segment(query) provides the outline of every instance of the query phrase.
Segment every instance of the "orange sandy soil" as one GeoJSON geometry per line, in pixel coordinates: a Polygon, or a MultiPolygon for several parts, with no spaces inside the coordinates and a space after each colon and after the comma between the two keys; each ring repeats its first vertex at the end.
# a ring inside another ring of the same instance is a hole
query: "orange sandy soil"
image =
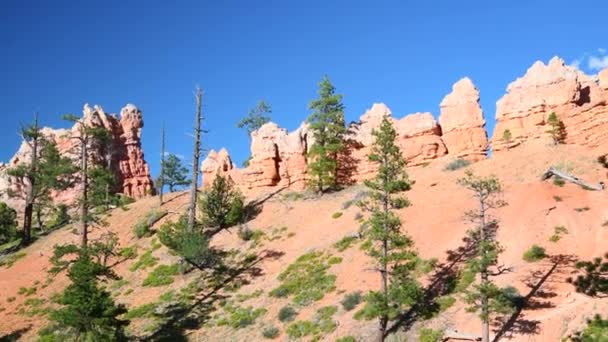
{"type": "MultiPolygon", "coordinates": [[[[501,337],[513,341],[555,341],[581,327],[586,319],[597,313],[608,314],[608,299],[590,298],[577,293],[564,279],[574,274],[573,260],[587,260],[608,252],[608,227],[601,226],[608,218],[608,191],[586,191],[573,184],[558,187],[549,182],[540,182],[540,175],[551,165],[558,166],[581,178],[594,183],[606,179],[606,171],[595,160],[595,154],[575,146],[548,147],[544,142],[536,141],[497,154],[490,159],[473,164],[470,168],[479,175],[494,174],[501,179],[504,189],[503,199],[509,204],[493,212],[500,224],[497,237],[506,250],[500,257],[500,263],[512,268],[512,272],[496,278],[498,284],[515,286],[523,296],[529,296],[528,306],[516,316],[511,327],[501,337]],[[544,246],[551,257],[539,262],[529,263],[522,260],[522,255],[533,244],[544,246]],[[556,225],[564,225],[569,231],[557,242],[548,242],[556,225]],[[564,200],[558,203],[553,196],[559,196],[564,200]],[[585,207],[590,207],[588,211],[574,211],[585,207]]],[[[280,328],[281,334],[277,340],[287,340],[284,324],[278,321],[277,314],[280,308],[290,303],[290,298],[270,298],[267,293],[278,285],[277,275],[302,254],[314,250],[327,250],[343,259],[342,263],[332,266],[330,272],[337,276],[336,290],[328,294],[320,301],[300,310],[297,320],[310,319],[318,307],[334,304],[340,308],[334,318],[338,323],[338,329],[322,338],[328,342],[345,335],[354,335],[361,341],[372,341],[377,322],[356,321],[353,317],[355,310],[347,312],[339,304],[345,293],[368,290],[379,286],[379,276],[371,270],[370,259],[356,246],[339,253],[332,246],[336,241],[359,230],[355,215],[361,210],[354,205],[343,211],[342,205],[365,188],[354,186],[343,191],[314,199],[289,200],[277,195],[265,202],[261,213],[248,224],[250,228],[262,230],[270,235],[273,228],[288,227],[281,240],[267,241],[257,251],[261,253],[278,252],[279,257],[263,259],[257,266],[261,271],[237,292],[247,294],[262,289],[263,295],[245,302],[244,306],[263,307],[269,311],[249,327],[237,330],[221,327],[205,327],[186,333],[191,341],[262,341],[261,330],[270,324],[280,328]],[[331,218],[337,210],[345,213],[339,219],[331,218]]],[[[448,159],[439,159],[427,166],[408,170],[415,183],[407,195],[413,206],[400,211],[404,231],[411,235],[422,258],[438,258],[440,264],[446,261],[447,252],[460,246],[469,226],[463,218],[464,211],[476,208],[471,194],[457,184],[456,180],[464,175],[464,170],[443,171],[448,159]]],[[[18,309],[28,297],[18,294],[20,287],[31,287],[39,280],[38,291],[30,297],[47,298],[64,288],[67,282],[64,275],[57,276],[47,287],[43,288],[50,265],[48,260],[54,245],[79,241],[69,226],[42,238],[23,251],[28,254],[9,269],[0,268],[0,331],[0,335],[22,330],[21,340],[35,340],[37,331],[46,323],[44,318],[18,315],[18,309]],[[13,303],[6,300],[15,296],[13,303]]],[[[114,270],[128,281],[117,296],[117,301],[132,307],[154,301],[169,289],[179,289],[194,279],[194,275],[176,277],[172,285],[156,288],[140,287],[141,282],[152,269],[131,272],[127,269],[136,259],[117,265],[114,270]],[[131,294],[123,295],[130,288],[135,289],[131,294]]],[[[94,237],[107,230],[117,232],[121,246],[139,245],[139,255],[150,246],[151,238],[137,239],[132,234],[133,225],[158,203],[158,198],[147,198],[131,204],[128,211],[113,210],[107,219],[109,226],[95,230],[94,237]]],[[[479,321],[474,314],[467,313],[460,301],[431,321],[417,322],[406,332],[399,332],[402,341],[417,341],[415,330],[423,326],[473,333],[479,331],[479,321]]],[[[237,237],[236,228],[215,236],[213,243],[224,249],[234,248],[245,251],[251,246],[237,237]]],[[[175,220],[186,208],[187,195],[171,194],[163,207],[171,213],[154,227],[158,228],[165,220],[175,220]]],[[[160,259],[159,264],[168,264],[177,260],[163,246],[152,254],[160,259]]],[[[246,193],[249,199],[260,198],[265,194],[261,193],[246,193]]],[[[495,326],[495,335],[502,327],[495,326]]]]}

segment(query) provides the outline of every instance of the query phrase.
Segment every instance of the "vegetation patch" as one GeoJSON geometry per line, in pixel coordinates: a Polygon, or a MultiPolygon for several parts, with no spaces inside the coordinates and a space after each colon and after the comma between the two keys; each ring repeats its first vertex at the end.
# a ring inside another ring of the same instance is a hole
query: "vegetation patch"
{"type": "Polygon", "coordinates": [[[562,178],[558,176],[554,176],[553,179],[553,184],[559,187],[563,187],[565,184],[565,180],[562,178]]]}
{"type": "Polygon", "coordinates": [[[587,206],[583,207],[573,209],[577,212],[583,212],[588,211],[591,209],[587,206]]]}
{"type": "Polygon", "coordinates": [[[274,339],[279,336],[280,331],[279,330],[279,329],[273,326],[269,327],[267,327],[263,329],[262,334],[263,337],[267,339],[274,339]]]}
{"type": "Polygon", "coordinates": [[[128,311],[124,316],[124,318],[128,320],[132,320],[136,318],[142,318],[151,316],[153,313],[158,304],[156,303],[148,303],[139,306],[128,311]]]}
{"type": "Polygon", "coordinates": [[[163,210],[152,210],[146,214],[146,216],[139,220],[133,228],[134,234],[139,238],[150,236],[154,233],[151,230],[152,225],[166,215],[167,215],[167,211],[163,210]]]}
{"type": "Polygon", "coordinates": [[[287,335],[293,339],[311,336],[313,340],[318,340],[325,334],[333,332],[337,328],[337,323],[331,318],[337,311],[337,307],[333,306],[327,306],[318,309],[315,315],[315,319],[312,321],[297,321],[290,324],[287,328],[287,335]]]}
{"type": "Polygon", "coordinates": [[[350,235],[352,236],[346,236],[334,244],[334,247],[340,252],[342,252],[349,248],[358,241],[358,237],[350,235]]]}
{"type": "Polygon", "coordinates": [[[133,259],[137,257],[137,247],[135,246],[129,246],[131,247],[126,247],[121,249],[119,253],[120,257],[124,259],[133,259]]]}
{"type": "Polygon", "coordinates": [[[28,288],[26,287],[20,287],[18,294],[26,296],[30,296],[36,293],[37,292],[37,288],[35,286],[33,287],[28,288]]]}
{"type": "Polygon", "coordinates": [[[562,235],[564,235],[568,233],[568,231],[566,227],[562,225],[559,225],[554,227],[554,233],[549,239],[550,242],[557,242],[561,239],[562,235]]]}
{"type": "Polygon", "coordinates": [[[547,256],[544,248],[540,246],[536,245],[532,245],[528,250],[524,252],[523,256],[523,260],[527,261],[528,262],[535,262],[543,259],[547,256]]]}
{"type": "Polygon", "coordinates": [[[348,335],[350,336],[347,336],[341,337],[336,340],[336,342],[357,342],[356,338],[352,336],[348,335]]]}
{"type": "Polygon", "coordinates": [[[293,302],[298,305],[308,305],[323,298],[326,293],[335,290],[335,286],[336,276],[327,272],[331,266],[329,262],[331,255],[325,252],[314,251],[301,256],[283,272],[277,278],[282,284],[270,292],[270,296],[279,297],[293,296],[293,302]]]}
{"type": "Polygon", "coordinates": [[[442,312],[448,309],[455,304],[456,300],[453,296],[445,295],[446,296],[441,296],[434,300],[439,306],[439,311],[442,312]]]}
{"type": "Polygon", "coordinates": [[[24,305],[26,307],[23,307],[18,310],[18,314],[23,315],[29,317],[39,316],[43,316],[49,313],[52,310],[48,307],[43,306],[46,302],[46,300],[39,298],[29,298],[25,300],[24,305]]]}
{"type": "Polygon", "coordinates": [[[466,167],[470,165],[470,161],[469,161],[465,159],[459,158],[450,162],[444,167],[444,171],[453,171],[466,167]]]}
{"type": "Polygon", "coordinates": [[[562,197],[556,195],[552,197],[554,198],[553,199],[557,202],[561,202],[563,201],[562,197]]]}
{"type": "Polygon", "coordinates": [[[263,308],[259,308],[255,309],[251,306],[245,307],[240,307],[229,303],[224,306],[224,310],[227,314],[227,316],[218,320],[217,325],[220,326],[229,326],[235,329],[239,329],[253,324],[257,318],[265,314],[267,310],[263,308]]]}
{"type": "Polygon", "coordinates": [[[279,321],[284,322],[289,322],[293,321],[298,314],[298,313],[293,307],[289,306],[285,306],[279,310],[278,317],[279,321]]]}
{"type": "Polygon", "coordinates": [[[341,217],[343,214],[343,213],[339,211],[334,213],[333,212],[332,217],[333,219],[337,219],[341,217]]]}
{"type": "Polygon", "coordinates": [[[15,262],[22,258],[26,256],[26,253],[22,252],[18,252],[9,255],[1,259],[0,260],[0,267],[4,267],[8,268],[12,267],[15,262]]]}
{"type": "Polygon", "coordinates": [[[142,270],[151,267],[155,266],[158,262],[158,258],[153,256],[151,251],[147,251],[143,254],[142,254],[138,260],[130,266],[129,271],[134,272],[141,269],[142,270]]]}
{"type": "Polygon", "coordinates": [[[344,310],[349,311],[353,310],[356,306],[360,304],[362,300],[362,297],[361,292],[352,292],[354,293],[347,294],[340,303],[344,309],[344,310]]]}
{"type": "Polygon", "coordinates": [[[174,264],[172,265],[160,265],[155,268],[142,283],[143,286],[156,287],[168,285],[174,282],[173,277],[179,273],[179,264],[174,264]]]}
{"type": "Polygon", "coordinates": [[[419,332],[419,342],[439,342],[443,341],[444,335],[444,331],[442,330],[436,330],[429,328],[422,328],[419,332]]]}

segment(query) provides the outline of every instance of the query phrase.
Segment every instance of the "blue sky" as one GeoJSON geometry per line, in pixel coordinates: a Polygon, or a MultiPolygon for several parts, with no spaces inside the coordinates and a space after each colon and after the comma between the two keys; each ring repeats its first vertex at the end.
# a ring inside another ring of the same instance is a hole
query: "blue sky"
{"type": "Polygon", "coordinates": [[[204,137],[204,148],[227,147],[238,164],[249,155],[248,136],[235,125],[260,98],[272,104],[274,121],[291,130],[297,127],[309,113],[307,103],[315,97],[318,80],[326,73],[344,96],[347,120],[356,120],[373,102],[385,102],[397,117],[417,111],[429,111],[438,116],[440,102],[459,78],[469,76],[481,91],[481,101],[491,132],[496,100],[503,94],[508,83],[522,75],[535,60],[547,61],[556,54],[570,62],[578,61],[582,69],[590,74],[608,63],[606,55],[608,28],[605,16],[608,5],[606,1],[586,1],[584,6],[571,1],[279,1],[86,1],[39,1],[5,0],[0,3],[0,118],[0,160],[7,161],[17,149],[19,124],[30,121],[33,112],[38,111],[44,125],[57,127],[66,126],[59,118],[64,113],[80,114],[84,103],[99,104],[108,112],[117,112],[127,103],[134,103],[144,111],[143,146],[154,175],[158,172],[160,125],[166,124],[168,151],[187,156],[191,153],[191,130],[194,110],[193,89],[199,83],[206,91],[204,101],[205,127],[211,131],[204,137]]]}

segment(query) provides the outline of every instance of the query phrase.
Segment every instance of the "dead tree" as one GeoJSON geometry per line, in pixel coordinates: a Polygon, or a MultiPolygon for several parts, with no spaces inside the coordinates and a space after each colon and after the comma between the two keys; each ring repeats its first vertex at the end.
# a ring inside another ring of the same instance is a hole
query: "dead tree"
{"type": "Polygon", "coordinates": [[[164,126],[163,124],[161,131],[161,157],[160,166],[159,189],[159,196],[160,206],[162,206],[163,202],[164,179],[164,171],[165,159],[164,161],[165,153],[165,133],[164,126]]]}
{"type": "Polygon", "coordinates": [[[196,107],[194,131],[194,146],[192,162],[192,174],[190,194],[190,201],[188,217],[188,227],[189,231],[193,231],[194,229],[196,217],[197,192],[198,186],[198,172],[201,147],[201,133],[204,133],[201,129],[201,122],[203,118],[202,109],[202,101],[203,91],[197,86],[195,93],[196,103],[196,107]]]}
{"type": "Polygon", "coordinates": [[[605,184],[602,182],[600,182],[596,185],[591,184],[584,181],[576,177],[556,169],[554,167],[550,167],[542,176],[541,178],[543,181],[548,179],[554,176],[578,185],[584,188],[589,190],[600,191],[605,189],[605,184]]]}

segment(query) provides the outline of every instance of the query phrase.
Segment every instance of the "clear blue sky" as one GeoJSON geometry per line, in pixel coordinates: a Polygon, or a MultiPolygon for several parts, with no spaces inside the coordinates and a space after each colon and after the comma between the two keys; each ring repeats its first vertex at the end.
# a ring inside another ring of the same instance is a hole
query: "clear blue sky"
{"type": "Polygon", "coordinates": [[[194,104],[193,89],[197,83],[205,89],[204,110],[207,118],[203,125],[211,132],[204,137],[204,148],[226,146],[238,164],[249,155],[248,136],[234,125],[261,98],[272,104],[274,121],[291,130],[308,116],[307,104],[316,94],[316,86],[322,75],[327,73],[344,97],[347,119],[355,120],[374,102],[385,102],[397,117],[417,111],[430,111],[437,117],[439,103],[459,78],[469,75],[481,91],[482,104],[491,131],[495,110],[495,102],[503,94],[507,84],[522,74],[536,59],[546,61],[557,54],[569,61],[580,60],[583,71],[595,73],[590,67],[608,63],[604,48],[608,48],[607,1],[601,1],[355,1],[108,1],[44,1],[2,0],[0,4],[0,117],[0,160],[7,161],[17,149],[19,124],[30,121],[33,111],[39,111],[43,124],[56,127],[65,126],[60,119],[62,113],[80,113],[85,102],[102,105],[107,112],[118,112],[125,103],[134,103],[144,111],[143,146],[154,174],[158,172],[159,138],[162,122],[166,124],[169,152],[190,156],[194,104]]]}

